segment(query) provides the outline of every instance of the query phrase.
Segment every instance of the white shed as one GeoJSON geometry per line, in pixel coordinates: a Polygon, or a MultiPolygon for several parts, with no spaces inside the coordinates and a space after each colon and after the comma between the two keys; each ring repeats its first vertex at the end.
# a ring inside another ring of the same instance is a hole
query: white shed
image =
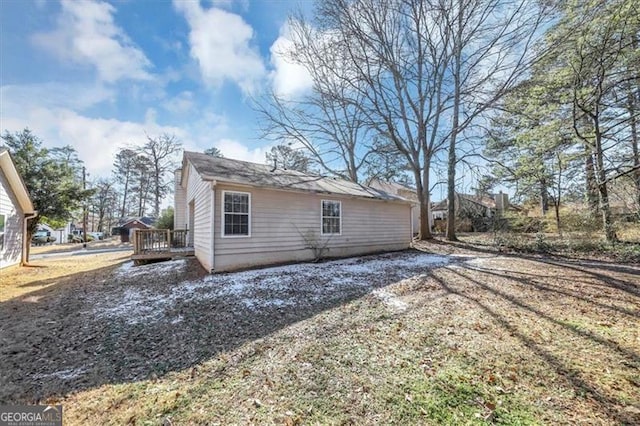
{"type": "Polygon", "coordinates": [[[16,264],[26,259],[26,252],[29,242],[25,240],[27,218],[34,217],[36,213],[26,188],[6,148],[0,146],[0,268],[16,264]]]}

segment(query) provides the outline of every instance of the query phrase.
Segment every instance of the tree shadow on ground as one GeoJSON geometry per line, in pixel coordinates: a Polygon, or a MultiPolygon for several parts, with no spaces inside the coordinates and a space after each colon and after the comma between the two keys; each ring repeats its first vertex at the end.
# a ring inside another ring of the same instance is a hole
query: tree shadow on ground
{"type": "MultiPolygon", "coordinates": [[[[576,300],[588,303],[606,310],[609,310],[628,315],[635,318],[640,318],[640,308],[636,309],[629,309],[612,302],[622,301],[629,298],[625,295],[613,296],[608,296],[607,299],[610,303],[599,302],[597,295],[587,295],[583,292],[571,290],[571,286],[565,287],[558,285],[551,286],[545,282],[548,279],[553,279],[558,277],[554,275],[546,275],[539,273],[530,273],[514,270],[507,271],[510,280],[517,282],[525,286],[533,287],[541,292],[553,293],[576,300]]],[[[504,276],[504,271],[497,272],[488,267],[474,266],[467,265],[465,269],[478,272],[500,278],[504,276]]],[[[592,281],[587,281],[571,280],[575,283],[580,283],[590,286],[600,286],[592,281]]],[[[571,268],[573,270],[588,274],[588,271],[577,268],[571,268]]],[[[611,285],[610,287],[616,289],[620,289],[619,285],[611,285]]],[[[554,265],[568,268],[569,267],[560,263],[554,265]]],[[[599,279],[600,273],[594,276],[599,279]]],[[[536,260],[539,262],[544,262],[544,260],[536,260]]]]}
{"type": "MultiPolygon", "coordinates": [[[[611,319],[616,316],[627,323],[638,326],[640,318],[640,300],[635,292],[629,290],[629,286],[637,287],[637,283],[624,283],[607,275],[605,271],[613,269],[602,263],[603,272],[595,272],[599,266],[595,262],[588,268],[582,269],[570,263],[536,258],[528,260],[542,271],[549,271],[549,267],[568,268],[582,276],[591,277],[589,293],[598,294],[598,286],[605,285],[618,292],[621,299],[634,308],[625,308],[580,295],[566,289],[543,284],[545,275],[530,274],[523,278],[518,268],[494,270],[490,266],[463,265],[432,271],[429,276],[445,291],[472,303],[509,334],[514,337],[536,357],[545,363],[555,376],[565,380],[574,393],[593,401],[606,416],[622,424],[640,424],[640,400],[636,399],[630,403],[618,394],[608,393],[599,380],[591,378],[593,373],[566,354],[566,349],[560,349],[561,342],[574,342],[573,355],[594,347],[612,359],[619,360],[620,365],[610,367],[618,370],[624,366],[631,372],[640,368],[640,354],[628,345],[633,342],[617,339],[584,326],[572,323],[572,319],[593,320],[581,307],[592,307],[598,318],[611,319]],[[562,310],[548,309],[549,305],[556,302],[565,305],[567,297],[581,305],[562,310]],[[554,336],[551,341],[541,341],[539,333],[540,328],[554,336]],[[529,329],[530,325],[524,318],[529,318],[535,326],[529,329]],[[600,314],[605,308],[611,315],[600,314]],[[627,410],[630,405],[635,408],[627,410]]],[[[600,372],[604,366],[598,365],[599,360],[585,359],[586,364],[597,363],[591,367],[600,372]]],[[[573,286],[571,281],[576,277],[563,277],[568,288],[573,286]]],[[[638,273],[638,268],[623,268],[626,273],[638,273]]]]}
{"type": "MultiPolygon", "coordinates": [[[[367,284],[341,287],[333,283],[329,264],[325,264],[329,275],[309,278],[313,283],[305,283],[306,290],[293,285],[270,295],[263,285],[249,301],[240,299],[233,293],[235,274],[219,274],[216,280],[227,280],[228,292],[225,297],[206,297],[207,289],[200,287],[193,291],[202,293],[202,297],[176,297],[175,288],[210,277],[195,259],[188,259],[186,268],[178,272],[170,270],[151,278],[138,274],[135,268],[110,267],[34,283],[49,287],[0,303],[0,362],[3,372],[0,378],[0,403],[31,403],[45,401],[106,384],[126,383],[148,379],[191,368],[223,352],[232,350],[247,342],[264,337],[287,326],[366,295],[375,289],[389,285],[409,276],[406,270],[388,269],[380,276],[371,276],[367,284]],[[272,303],[260,304],[263,297],[271,297],[272,303]],[[287,303],[287,297],[294,297],[301,303],[287,303]],[[247,307],[247,303],[258,303],[258,308],[247,307]]],[[[427,270],[415,268],[410,275],[423,274],[427,270]]],[[[301,264],[298,268],[317,267],[323,264],[301,264]]],[[[417,251],[407,251],[408,256],[425,254],[417,251]]],[[[261,276],[267,282],[278,277],[261,276]]],[[[368,256],[361,259],[376,258],[380,256],[368,256]]]]}
{"type": "MultiPolygon", "coordinates": [[[[176,297],[175,288],[210,277],[195,260],[187,261],[187,268],[177,271],[169,270],[151,279],[131,268],[109,267],[62,278],[49,287],[0,304],[0,363],[4,372],[0,377],[0,403],[42,402],[107,384],[131,383],[197,367],[201,363],[312,316],[362,297],[374,290],[410,277],[417,278],[416,292],[424,282],[422,301],[435,304],[452,295],[467,300],[543,362],[574,391],[594,401],[600,411],[622,423],[632,423],[640,420],[636,414],[624,411],[625,402],[617,395],[608,394],[583,374],[581,368],[549,344],[542,343],[520,321],[521,317],[533,318],[546,329],[561,331],[560,339],[569,337],[599,347],[613,358],[636,368],[640,367],[638,353],[624,341],[608,338],[589,328],[577,326],[555,312],[545,310],[545,303],[570,298],[572,302],[583,304],[637,324],[639,300],[634,293],[627,291],[633,280],[612,277],[613,271],[594,263],[584,270],[574,263],[530,257],[515,256],[507,258],[533,264],[529,270],[544,272],[537,276],[518,267],[498,271],[466,261],[475,258],[467,253],[456,257],[456,264],[446,268],[393,268],[370,278],[368,286],[339,286],[332,284],[335,279],[347,282],[348,276],[335,276],[331,263],[324,264],[329,276],[303,277],[312,281],[280,289],[274,294],[264,283],[277,283],[279,276],[270,269],[247,272],[256,276],[256,291],[251,298],[258,308],[250,308],[235,294],[237,274],[218,275],[218,280],[226,280],[226,297],[206,297],[207,288],[195,287],[191,293],[202,297],[176,297]],[[566,267],[577,274],[572,279],[588,280],[592,295],[603,285],[613,293],[610,302],[581,294],[579,288],[569,289],[547,284],[543,280],[566,267]],[[287,297],[295,297],[300,303],[286,304],[287,297]],[[531,300],[525,294],[538,296],[539,300],[531,300]],[[105,309],[118,314],[104,316],[105,309]],[[259,304],[268,297],[273,303],[259,304]],[[522,296],[516,292],[526,288],[522,296]]],[[[337,333],[340,321],[317,328],[318,335],[337,333]]],[[[638,270],[629,266],[623,273],[631,275],[638,270]]],[[[298,269],[323,267],[302,264],[298,269]]],[[[366,256],[361,262],[382,257],[366,256]]]]}

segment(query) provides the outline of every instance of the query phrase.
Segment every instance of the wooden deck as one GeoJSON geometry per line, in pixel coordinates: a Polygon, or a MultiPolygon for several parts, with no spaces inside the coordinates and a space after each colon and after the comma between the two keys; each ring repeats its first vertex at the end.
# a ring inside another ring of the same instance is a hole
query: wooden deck
{"type": "Polygon", "coordinates": [[[138,263],[146,260],[169,259],[194,256],[194,248],[188,244],[188,230],[147,229],[136,229],[133,234],[133,246],[134,252],[131,258],[138,263]]]}

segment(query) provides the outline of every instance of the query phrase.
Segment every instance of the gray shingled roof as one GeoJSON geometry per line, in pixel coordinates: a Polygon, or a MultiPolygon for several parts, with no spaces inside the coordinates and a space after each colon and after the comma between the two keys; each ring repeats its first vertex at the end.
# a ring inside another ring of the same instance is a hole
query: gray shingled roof
{"type": "Polygon", "coordinates": [[[373,199],[379,199],[391,201],[408,202],[401,197],[389,194],[381,190],[368,187],[352,182],[332,177],[311,175],[293,170],[276,169],[272,172],[272,166],[223,158],[217,158],[201,153],[185,151],[183,163],[187,161],[193,165],[203,180],[237,184],[269,188],[297,190],[319,193],[345,195],[373,199]]]}

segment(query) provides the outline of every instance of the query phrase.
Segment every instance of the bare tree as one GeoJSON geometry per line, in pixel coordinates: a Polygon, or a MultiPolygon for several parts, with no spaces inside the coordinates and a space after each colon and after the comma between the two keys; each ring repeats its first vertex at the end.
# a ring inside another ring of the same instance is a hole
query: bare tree
{"type": "MultiPolygon", "coordinates": [[[[445,137],[440,127],[447,111],[449,98],[445,90],[450,56],[447,49],[449,33],[443,32],[434,24],[443,21],[443,10],[439,5],[417,0],[396,0],[381,2],[377,0],[327,0],[319,4],[315,21],[310,23],[299,17],[290,22],[295,49],[294,58],[329,87],[317,101],[328,100],[349,111],[347,115],[351,120],[345,123],[340,116],[327,115],[328,125],[348,129],[351,135],[358,135],[346,144],[344,138],[332,137],[340,142],[338,149],[365,153],[359,158],[364,165],[374,148],[367,142],[377,136],[389,141],[406,161],[415,181],[417,194],[420,204],[420,239],[432,238],[429,226],[429,177],[432,161],[444,145],[445,137]]],[[[298,114],[304,114],[304,106],[298,114]]]]}
{"type": "Polygon", "coordinates": [[[533,0],[508,1],[502,0],[451,0],[445,2],[444,20],[440,26],[440,31],[450,31],[448,48],[451,56],[449,67],[452,115],[449,133],[447,194],[448,206],[447,240],[456,240],[455,225],[455,188],[458,144],[466,131],[472,129],[475,123],[503,97],[526,75],[541,53],[532,48],[541,35],[541,28],[551,18],[543,3],[533,0]]]}
{"type": "Polygon", "coordinates": [[[134,172],[131,178],[131,197],[132,205],[129,211],[134,215],[141,217],[147,215],[147,202],[154,202],[154,169],[153,164],[149,158],[143,154],[138,154],[135,158],[135,167],[134,172]]]}
{"type": "Polygon", "coordinates": [[[113,172],[116,182],[120,184],[121,188],[121,200],[120,217],[125,217],[127,214],[127,209],[132,181],[135,170],[138,155],[136,151],[128,148],[123,148],[117,153],[115,159],[113,172]]]}
{"type": "MultiPolygon", "coordinates": [[[[308,70],[314,81],[314,101],[348,109],[356,120],[344,124],[333,109],[319,121],[309,113],[310,106],[304,102],[297,105],[294,121],[290,119],[290,110],[278,102],[275,109],[263,111],[273,129],[286,129],[285,136],[296,138],[300,129],[306,127],[364,129],[370,137],[379,136],[390,142],[404,159],[414,178],[420,207],[420,239],[430,238],[428,211],[430,196],[430,170],[442,151],[448,147],[450,209],[454,209],[456,153],[458,141],[483,113],[505,94],[525,71],[529,58],[529,49],[545,16],[540,2],[533,0],[388,0],[324,0],[318,4],[315,20],[311,24],[300,17],[291,20],[290,25],[294,47],[292,58],[308,70]]],[[[356,138],[351,146],[333,132],[325,132],[341,150],[371,154],[372,147],[356,138]]],[[[450,211],[450,229],[454,230],[455,215],[450,211]]],[[[456,239],[453,231],[448,233],[449,239],[456,239]]],[[[315,153],[322,158],[322,151],[315,153]]]]}
{"type": "Polygon", "coordinates": [[[313,80],[313,88],[310,93],[303,95],[296,99],[274,93],[255,103],[255,109],[262,118],[262,130],[266,138],[280,142],[298,143],[308,152],[314,162],[323,170],[347,180],[358,182],[362,171],[373,148],[368,144],[369,130],[357,105],[345,96],[349,88],[346,82],[333,76],[336,68],[346,68],[344,60],[333,47],[319,43],[312,46],[314,50],[309,50],[303,46],[312,41],[313,36],[301,21],[294,21],[303,24],[296,27],[297,42],[293,50],[288,52],[290,60],[305,66],[313,80]]]}
{"type": "Polygon", "coordinates": [[[181,149],[181,142],[173,135],[163,134],[155,138],[147,137],[147,143],[142,147],[143,151],[150,162],[150,175],[151,191],[153,195],[154,215],[157,219],[160,213],[160,205],[163,198],[170,189],[167,178],[168,173],[176,166],[176,155],[181,149]]]}
{"type": "Polygon", "coordinates": [[[373,147],[373,154],[368,161],[366,172],[366,177],[368,182],[374,179],[381,179],[388,182],[396,182],[404,184],[408,186],[413,186],[413,178],[406,173],[411,171],[406,162],[406,158],[396,149],[395,144],[381,138],[374,138],[373,147]]]}
{"type": "Polygon", "coordinates": [[[204,153],[205,154],[213,157],[220,158],[224,158],[224,157],[220,149],[216,147],[212,147],[210,148],[205,150],[204,153]]]}
{"type": "Polygon", "coordinates": [[[101,178],[93,186],[95,190],[92,200],[93,211],[97,214],[97,230],[101,232],[105,232],[109,226],[108,220],[112,211],[117,209],[117,193],[116,193],[113,180],[101,178]]]}
{"type": "Polygon", "coordinates": [[[269,152],[266,153],[266,163],[273,166],[291,170],[296,170],[302,172],[309,172],[311,160],[306,154],[305,152],[295,149],[287,145],[278,145],[271,148],[269,152]]]}

